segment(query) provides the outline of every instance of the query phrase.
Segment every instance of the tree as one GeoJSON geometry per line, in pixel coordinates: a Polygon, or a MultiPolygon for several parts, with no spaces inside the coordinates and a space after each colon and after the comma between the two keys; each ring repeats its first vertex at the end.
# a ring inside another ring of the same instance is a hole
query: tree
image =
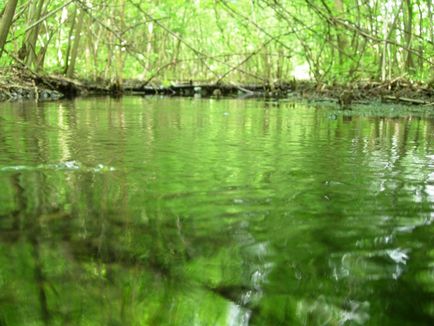
{"type": "Polygon", "coordinates": [[[0,20],[0,58],[1,58],[7,38],[13,19],[15,12],[18,0],[9,0],[6,5],[3,15],[0,20]]]}
{"type": "MultiPolygon", "coordinates": [[[[84,12],[81,8],[78,13],[78,16],[76,24],[73,23],[71,29],[75,27],[74,39],[73,41],[71,53],[67,58],[69,61],[67,64],[66,76],[72,78],[74,75],[75,68],[80,42],[83,23],[84,17],[84,12]]],[[[73,18],[75,19],[75,13],[73,18]]]]}

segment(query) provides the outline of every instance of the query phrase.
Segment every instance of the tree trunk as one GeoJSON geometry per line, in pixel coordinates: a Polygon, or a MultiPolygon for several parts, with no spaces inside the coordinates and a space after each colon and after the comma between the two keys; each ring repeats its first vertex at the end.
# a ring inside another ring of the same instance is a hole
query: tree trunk
{"type": "Polygon", "coordinates": [[[434,22],[433,24],[434,17],[432,9],[432,5],[430,1],[427,2],[428,9],[428,13],[429,29],[431,37],[431,43],[434,43],[434,22]]]}
{"type": "Polygon", "coordinates": [[[66,76],[70,78],[74,76],[75,67],[76,63],[80,41],[80,39],[82,28],[84,17],[84,10],[80,10],[79,14],[78,12],[78,17],[77,26],[75,30],[74,36],[74,40],[71,52],[70,60],[67,71],[66,76]]]}
{"type": "Polygon", "coordinates": [[[412,50],[412,46],[413,22],[413,5],[411,0],[405,0],[406,6],[404,24],[404,32],[406,43],[407,51],[405,59],[405,64],[404,64],[406,72],[414,72],[414,63],[413,56],[411,50],[412,50]]]}
{"type": "Polygon", "coordinates": [[[92,54],[93,67],[92,71],[93,75],[93,80],[97,80],[97,78],[101,77],[99,66],[98,61],[99,63],[99,47],[101,39],[102,34],[102,30],[100,26],[96,26],[94,30],[95,35],[88,35],[88,46],[91,50],[92,54]]]}
{"type": "MultiPolygon", "coordinates": [[[[339,55],[339,64],[343,64],[345,60],[345,50],[347,46],[347,40],[343,32],[342,32],[338,30],[337,39],[339,55]]],[[[345,13],[344,11],[343,2],[342,0],[335,0],[335,5],[340,18],[342,19],[345,13]]]]}
{"type": "MultiPolygon", "coordinates": [[[[24,48],[26,49],[25,61],[28,67],[32,67],[32,65],[36,63],[36,46],[37,40],[39,33],[40,28],[40,24],[38,24],[29,31],[26,36],[24,48]]],[[[37,21],[41,18],[42,8],[43,8],[44,0],[39,0],[34,3],[30,10],[29,17],[29,21],[33,23],[37,21]]]]}
{"type": "Polygon", "coordinates": [[[9,0],[6,5],[4,13],[0,20],[0,57],[1,57],[7,38],[8,33],[12,23],[16,8],[18,0],[9,0]]]}
{"type": "Polygon", "coordinates": [[[71,26],[68,35],[68,40],[67,47],[65,55],[64,67],[64,71],[63,69],[65,75],[67,74],[69,66],[70,57],[72,45],[73,34],[75,29],[76,22],[77,6],[75,6],[71,18],[71,26]]]}
{"type": "MultiPolygon", "coordinates": [[[[114,91],[120,94],[122,93],[123,75],[124,66],[125,48],[126,44],[123,44],[123,39],[116,52],[116,61],[115,82],[114,84],[116,88],[114,91]]],[[[122,35],[126,29],[125,20],[125,0],[120,0],[119,5],[119,12],[120,24],[120,28],[122,35]]]]}

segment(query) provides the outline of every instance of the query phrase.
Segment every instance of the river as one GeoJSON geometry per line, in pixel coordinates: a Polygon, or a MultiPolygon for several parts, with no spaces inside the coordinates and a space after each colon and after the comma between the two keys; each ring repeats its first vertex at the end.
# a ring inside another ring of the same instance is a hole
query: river
{"type": "Polygon", "coordinates": [[[35,104],[31,102],[0,104],[0,325],[371,325],[434,325],[434,113],[422,110],[366,107],[348,111],[305,103],[199,99],[125,97],[119,100],[101,97],[35,104]]]}

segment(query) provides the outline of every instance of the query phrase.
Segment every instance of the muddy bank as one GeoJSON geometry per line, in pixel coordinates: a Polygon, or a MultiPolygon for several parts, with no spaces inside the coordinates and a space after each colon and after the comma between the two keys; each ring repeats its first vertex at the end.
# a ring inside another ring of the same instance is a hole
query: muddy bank
{"type": "Polygon", "coordinates": [[[20,70],[11,68],[13,69],[1,69],[0,74],[0,101],[41,100],[50,100],[48,99],[56,100],[65,96],[54,88],[40,86],[32,76],[20,70]]]}
{"type": "Polygon", "coordinates": [[[348,85],[336,85],[319,84],[308,81],[294,81],[272,85],[255,85],[249,84],[245,85],[233,84],[209,84],[190,81],[182,83],[173,83],[169,86],[151,85],[135,80],[124,81],[124,92],[131,94],[197,97],[211,97],[215,98],[224,97],[249,98],[273,98],[277,99],[288,98],[303,99],[311,101],[327,101],[334,102],[343,107],[348,107],[352,104],[365,103],[376,101],[416,105],[434,105],[434,81],[428,84],[417,83],[409,81],[403,78],[397,78],[391,81],[379,82],[359,82],[348,85]]]}
{"type": "Polygon", "coordinates": [[[390,81],[382,82],[360,82],[349,85],[334,85],[318,84],[307,81],[294,81],[287,83],[272,85],[247,85],[225,84],[207,84],[191,82],[183,83],[174,83],[170,86],[146,85],[141,85],[139,81],[126,81],[124,90],[131,93],[149,95],[184,96],[209,97],[230,97],[247,98],[251,97],[278,98],[297,98],[315,101],[328,101],[335,102],[344,107],[349,106],[354,103],[365,103],[373,101],[390,102],[419,105],[434,105],[434,82],[430,84],[417,84],[401,78],[390,81]]]}
{"type": "Polygon", "coordinates": [[[295,95],[310,100],[327,100],[334,101],[344,107],[359,103],[369,103],[375,101],[386,103],[395,103],[417,105],[434,105],[434,81],[427,84],[412,82],[403,78],[397,78],[390,81],[381,82],[369,81],[362,81],[346,85],[322,85],[306,82],[300,83],[295,92],[295,95]]]}
{"type": "Polygon", "coordinates": [[[0,68],[0,101],[15,101],[30,100],[41,101],[58,100],[62,98],[72,98],[83,95],[110,95],[110,90],[104,86],[100,86],[94,83],[86,83],[61,76],[38,74],[29,70],[18,67],[0,68]]]}
{"type": "Polygon", "coordinates": [[[56,100],[62,98],[72,98],[85,95],[104,95],[119,96],[123,94],[130,94],[146,96],[152,95],[215,98],[227,97],[238,98],[268,98],[277,99],[288,98],[303,99],[311,101],[328,101],[337,103],[342,107],[348,107],[353,104],[377,101],[416,105],[425,105],[434,106],[434,81],[426,84],[412,82],[403,78],[397,78],[393,80],[384,82],[362,81],[346,85],[336,85],[318,84],[313,82],[293,80],[289,82],[271,85],[261,85],[249,84],[243,85],[231,83],[227,84],[216,84],[190,81],[186,82],[174,82],[169,85],[159,85],[151,84],[138,80],[125,80],[121,88],[117,84],[115,88],[109,81],[100,80],[96,82],[90,81],[79,81],[59,76],[40,75],[28,70],[14,67],[3,70],[0,79],[0,101],[37,100],[56,100]]]}

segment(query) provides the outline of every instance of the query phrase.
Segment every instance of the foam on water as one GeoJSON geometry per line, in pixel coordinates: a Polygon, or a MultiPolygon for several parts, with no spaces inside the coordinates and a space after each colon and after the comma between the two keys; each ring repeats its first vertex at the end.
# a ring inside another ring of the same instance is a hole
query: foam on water
{"type": "Polygon", "coordinates": [[[47,170],[62,171],[72,171],[93,172],[97,173],[104,172],[110,172],[115,171],[116,168],[102,164],[98,164],[95,166],[87,166],[77,161],[67,161],[65,162],[56,163],[48,164],[40,164],[35,166],[25,165],[18,165],[6,166],[0,167],[0,172],[21,171],[43,171],[47,170]]]}

